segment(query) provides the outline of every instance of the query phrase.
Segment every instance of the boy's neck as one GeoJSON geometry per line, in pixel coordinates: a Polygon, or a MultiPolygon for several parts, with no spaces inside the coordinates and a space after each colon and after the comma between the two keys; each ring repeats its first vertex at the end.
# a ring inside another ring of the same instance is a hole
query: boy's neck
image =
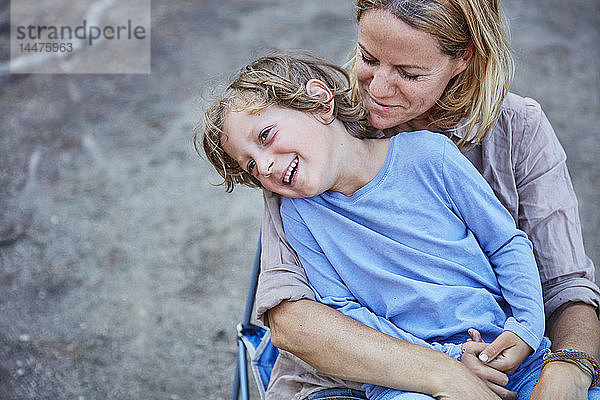
{"type": "Polygon", "coordinates": [[[339,192],[346,196],[352,196],[355,192],[369,183],[376,177],[385,164],[389,143],[389,139],[358,139],[346,133],[349,138],[342,148],[341,158],[343,165],[342,172],[335,186],[329,190],[339,192]]]}

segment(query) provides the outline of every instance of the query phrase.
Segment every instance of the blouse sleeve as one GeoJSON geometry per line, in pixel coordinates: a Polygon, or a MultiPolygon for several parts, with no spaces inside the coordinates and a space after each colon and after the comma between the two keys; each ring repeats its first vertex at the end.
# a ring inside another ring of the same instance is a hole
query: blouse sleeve
{"type": "Polygon", "coordinates": [[[568,302],[583,302],[599,308],[600,291],[594,281],[594,266],[590,258],[585,254],[578,211],[578,204],[566,164],[566,155],[551,125],[538,103],[531,99],[525,99],[525,116],[520,138],[515,138],[514,155],[514,170],[519,200],[519,227],[527,233],[534,246],[534,254],[539,267],[542,284],[546,315],[549,317],[557,308],[568,302]]]}
{"type": "Polygon", "coordinates": [[[267,311],[284,301],[296,301],[302,299],[315,300],[315,296],[308,284],[305,272],[292,248],[285,237],[280,212],[281,197],[263,189],[264,209],[262,231],[261,272],[259,278],[256,296],[257,317],[268,326],[267,311]]]}

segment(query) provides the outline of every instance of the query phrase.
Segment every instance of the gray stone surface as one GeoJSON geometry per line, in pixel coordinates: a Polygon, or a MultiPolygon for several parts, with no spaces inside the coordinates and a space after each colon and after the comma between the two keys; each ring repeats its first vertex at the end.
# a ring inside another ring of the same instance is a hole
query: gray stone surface
{"type": "MultiPolygon", "coordinates": [[[[242,315],[250,265],[257,238],[262,206],[259,191],[237,189],[230,196],[211,184],[219,181],[206,162],[193,153],[191,142],[192,130],[217,83],[229,77],[241,64],[271,48],[303,48],[341,64],[355,40],[356,30],[350,0],[211,0],[170,2],[152,1],[152,74],[144,75],[0,75],[0,102],[2,121],[0,135],[0,399],[223,399],[229,396],[235,356],[235,325],[242,315]]],[[[600,3],[587,0],[511,0],[503,2],[511,21],[518,66],[513,91],[537,99],[545,109],[568,154],[571,173],[578,196],[588,254],[599,263],[600,138],[598,134],[600,41],[600,3]]],[[[8,1],[0,1],[0,63],[8,62],[8,1]]]]}

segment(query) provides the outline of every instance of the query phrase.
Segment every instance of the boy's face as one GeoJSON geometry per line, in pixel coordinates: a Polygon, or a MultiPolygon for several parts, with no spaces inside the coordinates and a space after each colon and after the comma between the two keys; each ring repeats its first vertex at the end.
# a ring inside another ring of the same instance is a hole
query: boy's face
{"type": "Polygon", "coordinates": [[[319,121],[311,114],[276,106],[272,106],[251,115],[244,111],[229,112],[224,122],[222,142],[224,151],[237,161],[242,168],[259,179],[263,187],[271,191],[287,197],[309,197],[318,195],[328,190],[334,190],[342,171],[339,154],[342,153],[335,135],[330,132],[330,126],[319,121]]]}

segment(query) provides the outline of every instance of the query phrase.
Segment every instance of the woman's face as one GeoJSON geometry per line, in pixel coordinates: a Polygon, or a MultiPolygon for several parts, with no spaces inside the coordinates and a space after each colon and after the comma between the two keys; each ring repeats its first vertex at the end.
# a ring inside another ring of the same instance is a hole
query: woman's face
{"type": "Polygon", "coordinates": [[[408,123],[418,127],[421,119],[426,117],[427,112],[441,96],[449,81],[467,67],[470,57],[466,54],[464,58],[454,59],[442,53],[436,37],[411,27],[386,10],[374,9],[364,12],[360,19],[358,33],[358,54],[356,67],[359,89],[371,123],[376,129],[385,129],[408,123]]]}

